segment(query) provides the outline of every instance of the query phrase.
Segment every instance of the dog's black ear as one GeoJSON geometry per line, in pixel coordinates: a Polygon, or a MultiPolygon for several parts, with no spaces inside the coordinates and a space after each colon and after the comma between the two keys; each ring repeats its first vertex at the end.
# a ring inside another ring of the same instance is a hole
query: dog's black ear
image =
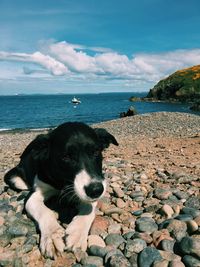
{"type": "Polygon", "coordinates": [[[20,158],[23,160],[25,157],[32,156],[34,160],[40,160],[44,159],[44,160],[48,158],[49,154],[49,143],[50,145],[49,139],[49,135],[47,134],[40,134],[26,147],[20,158]]]}
{"type": "Polygon", "coordinates": [[[94,129],[99,139],[103,149],[108,148],[110,144],[113,144],[117,146],[119,145],[117,141],[113,135],[112,135],[106,130],[102,128],[96,128],[94,129]]]}

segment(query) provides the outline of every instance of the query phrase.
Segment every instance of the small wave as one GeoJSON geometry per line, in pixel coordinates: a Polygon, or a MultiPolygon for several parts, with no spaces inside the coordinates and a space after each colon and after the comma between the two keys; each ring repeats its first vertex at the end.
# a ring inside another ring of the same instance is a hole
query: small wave
{"type": "Polygon", "coordinates": [[[13,129],[6,128],[2,128],[1,127],[0,132],[7,131],[9,131],[13,129]]]}

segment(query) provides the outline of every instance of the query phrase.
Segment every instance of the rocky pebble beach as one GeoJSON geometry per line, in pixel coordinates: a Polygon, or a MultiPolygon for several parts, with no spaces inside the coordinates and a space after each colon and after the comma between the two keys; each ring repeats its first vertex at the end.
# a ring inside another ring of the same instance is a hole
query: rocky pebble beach
{"type": "MultiPolygon", "coordinates": [[[[88,238],[88,247],[86,252],[65,252],[54,260],[43,258],[38,247],[39,241],[39,234],[36,224],[24,213],[24,201],[29,193],[25,191],[17,193],[7,187],[3,182],[3,177],[6,171],[18,163],[20,154],[29,142],[36,136],[39,132],[4,132],[0,133],[0,243],[0,266],[10,266],[19,267],[23,266],[52,267],[70,266],[77,267],[100,267],[104,266],[113,267],[200,267],[200,116],[183,113],[171,113],[161,112],[124,118],[95,125],[92,127],[103,127],[114,134],[119,143],[119,147],[110,146],[104,154],[104,172],[108,182],[107,194],[99,201],[95,220],[91,228],[88,238]]],[[[66,222],[62,226],[67,227],[66,222]]]]}

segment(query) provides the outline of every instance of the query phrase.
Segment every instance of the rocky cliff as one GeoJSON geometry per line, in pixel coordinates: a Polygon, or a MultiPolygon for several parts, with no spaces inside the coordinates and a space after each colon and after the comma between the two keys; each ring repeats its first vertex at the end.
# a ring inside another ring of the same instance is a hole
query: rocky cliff
{"type": "Polygon", "coordinates": [[[147,98],[154,100],[172,101],[176,101],[193,102],[200,101],[200,65],[199,65],[188,68],[177,71],[168,77],[160,81],[151,89],[150,90],[147,96],[147,98]]]}

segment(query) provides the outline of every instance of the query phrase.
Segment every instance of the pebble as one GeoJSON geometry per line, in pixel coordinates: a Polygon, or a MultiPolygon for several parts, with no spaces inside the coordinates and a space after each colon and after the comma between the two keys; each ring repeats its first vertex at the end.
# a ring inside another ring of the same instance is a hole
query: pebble
{"type": "Polygon", "coordinates": [[[107,218],[100,216],[96,216],[96,217],[92,225],[90,230],[90,234],[95,235],[101,234],[102,232],[107,231],[107,230],[109,223],[107,219],[107,218]]]}
{"type": "Polygon", "coordinates": [[[101,257],[104,258],[104,257],[108,252],[108,248],[106,247],[102,247],[95,245],[91,245],[88,250],[90,255],[95,256],[101,257]]]}
{"type": "Polygon", "coordinates": [[[188,199],[189,195],[187,192],[180,191],[176,191],[175,193],[174,191],[174,194],[177,198],[182,199],[188,199]]]}
{"type": "Polygon", "coordinates": [[[111,234],[111,233],[114,234],[120,234],[121,232],[121,224],[113,223],[114,224],[110,224],[108,228],[108,233],[111,234]]]}
{"type": "Polygon", "coordinates": [[[174,251],[175,240],[169,240],[165,239],[161,241],[161,248],[165,251],[175,252],[174,251]]]}
{"type": "Polygon", "coordinates": [[[162,188],[159,188],[155,189],[154,193],[155,197],[161,200],[164,200],[169,198],[172,194],[172,193],[168,188],[167,190],[162,188]]]}
{"type": "MultiPolygon", "coordinates": [[[[115,194],[118,198],[123,198],[125,194],[124,193],[122,189],[118,187],[114,187],[113,190],[115,194]]],[[[119,181],[121,179],[119,176],[119,181]]]]}
{"type": "Polygon", "coordinates": [[[135,210],[137,211],[133,211],[132,214],[135,216],[140,216],[143,212],[143,210],[135,210]]]}
{"type": "Polygon", "coordinates": [[[95,256],[89,256],[81,260],[81,264],[86,265],[101,266],[103,266],[103,259],[101,257],[95,256]]]}
{"type": "Polygon", "coordinates": [[[200,210],[200,198],[195,196],[191,196],[191,197],[187,199],[185,203],[184,203],[186,207],[193,208],[198,209],[196,210],[200,210]]]}
{"type": "Polygon", "coordinates": [[[151,247],[147,247],[139,254],[138,263],[138,267],[151,267],[154,262],[160,260],[162,260],[162,258],[159,251],[155,248],[151,247]]]}
{"type": "Polygon", "coordinates": [[[122,209],[125,208],[126,204],[127,203],[122,200],[123,199],[118,198],[117,199],[116,203],[117,207],[122,209]]]}
{"type": "Polygon", "coordinates": [[[187,214],[181,214],[177,216],[176,215],[176,219],[181,221],[185,221],[186,222],[192,220],[193,218],[191,215],[187,214]]]}
{"type": "Polygon", "coordinates": [[[105,215],[111,215],[113,213],[122,214],[123,213],[123,209],[116,207],[111,208],[107,209],[104,211],[105,215]]]}
{"type": "Polygon", "coordinates": [[[168,263],[169,263],[167,260],[163,259],[162,260],[156,261],[154,262],[152,267],[168,267],[168,263]]]}
{"type": "Polygon", "coordinates": [[[168,267],[185,267],[184,263],[182,261],[178,261],[174,260],[172,261],[170,261],[168,267]]]}
{"type": "Polygon", "coordinates": [[[88,238],[88,247],[90,247],[94,245],[101,247],[105,247],[106,246],[104,241],[100,236],[96,235],[89,235],[88,238]]]}
{"type": "Polygon", "coordinates": [[[185,237],[181,240],[180,244],[180,248],[183,254],[186,254],[191,255],[189,254],[196,256],[200,258],[200,238],[185,237]]]}
{"type": "Polygon", "coordinates": [[[183,263],[188,267],[199,267],[200,265],[200,260],[194,257],[189,255],[185,255],[183,258],[183,263]]]}
{"type": "Polygon", "coordinates": [[[130,264],[131,262],[131,267],[138,267],[138,254],[136,253],[132,253],[131,257],[129,259],[130,264]]]}
{"type": "Polygon", "coordinates": [[[0,243],[2,247],[5,247],[9,245],[12,238],[11,234],[5,233],[1,235],[0,236],[0,243]]]}
{"type": "MultiPolygon", "coordinates": [[[[163,137],[163,128],[166,134],[175,134],[181,142],[180,135],[186,132],[194,136],[199,128],[199,119],[190,133],[181,121],[181,132],[174,123],[166,123],[169,121],[168,113],[164,113],[164,117],[159,121],[159,125],[154,124],[153,118],[161,118],[155,114],[141,117],[137,124],[130,123],[137,118],[128,118],[129,123],[124,126],[123,133],[128,130],[127,137],[131,133],[135,136],[139,131],[141,124],[145,126],[140,134],[140,139],[143,133],[148,133],[148,142],[152,142],[152,148],[145,152],[145,143],[141,142],[133,144],[134,154],[127,160],[122,159],[122,155],[117,153],[115,147],[110,146],[111,157],[105,153],[104,169],[106,177],[109,181],[106,195],[98,203],[98,212],[89,234],[87,252],[75,253],[63,252],[63,259],[59,256],[55,261],[42,258],[38,248],[39,236],[34,224],[22,211],[28,192],[17,193],[0,185],[0,265],[7,267],[27,266],[50,267],[58,266],[89,267],[111,266],[152,267],[194,267],[199,266],[200,257],[199,252],[200,216],[199,183],[197,179],[199,170],[191,167],[193,163],[188,164],[184,159],[182,164],[177,164],[176,158],[170,163],[171,157],[176,150],[175,146],[169,150],[166,144],[160,144],[158,140],[154,140],[155,134],[159,137],[163,137]],[[135,160],[136,153],[149,157],[149,166],[143,164],[141,160],[135,160]],[[154,148],[159,152],[153,163],[151,158],[154,148]],[[164,166],[162,155],[165,151],[167,153],[165,157],[166,166],[164,166]],[[163,126],[163,118],[168,127],[160,127],[161,122],[163,126]],[[151,122],[151,127],[146,127],[146,124],[151,122]],[[192,174],[196,172],[196,177],[192,174]],[[180,169],[184,170],[184,174],[180,169]]],[[[2,167],[1,174],[10,166],[19,159],[20,154],[10,153],[2,157],[2,167]]],[[[13,146],[13,137],[20,144],[18,134],[6,137],[13,146]]],[[[188,119],[191,115],[184,114],[184,120],[188,126],[188,119]]],[[[180,124],[180,115],[176,114],[177,123],[180,124]]],[[[116,131],[116,126],[111,126],[111,132],[116,131]]],[[[184,158],[189,162],[189,158],[184,158]]]]}
{"type": "Polygon", "coordinates": [[[136,238],[132,240],[130,239],[128,239],[125,247],[125,253],[124,251],[125,256],[129,258],[129,256],[130,258],[133,252],[135,253],[138,253],[142,251],[146,246],[147,248],[147,245],[145,241],[141,239],[137,238],[136,238]]]}
{"type": "Polygon", "coordinates": [[[123,254],[121,250],[117,249],[113,249],[109,251],[106,255],[104,259],[106,266],[109,262],[111,257],[115,255],[119,255],[123,256],[123,254]]]}
{"type": "Polygon", "coordinates": [[[171,206],[170,206],[166,204],[164,204],[161,209],[161,213],[162,213],[167,216],[165,217],[168,219],[172,217],[174,213],[174,211],[171,206]]]}
{"type": "Polygon", "coordinates": [[[194,220],[191,220],[187,221],[187,229],[188,233],[191,233],[189,234],[193,233],[198,230],[198,225],[194,220]]]}
{"type": "Polygon", "coordinates": [[[167,227],[167,229],[172,237],[173,237],[178,241],[179,241],[186,235],[187,231],[187,226],[185,222],[183,221],[178,220],[174,219],[175,220],[170,221],[167,227]]]}
{"type": "Polygon", "coordinates": [[[198,217],[199,215],[200,217],[200,210],[193,208],[187,207],[183,207],[181,211],[182,213],[190,215],[194,218],[198,217]]]}
{"type": "Polygon", "coordinates": [[[109,263],[109,266],[112,267],[131,267],[131,266],[130,262],[126,259],[127,258],[123,256],[125,255],[115,255],[111,256],[109,263]]]}
{"type": "Polygon", "coordinates": [[[106,245],[110,245],[116,247],[120,246],[121,244],[125,242],[125,240],[121,235],[117,234],[108,234],[106,238],[105,237],[105,241],[106,245]]]}
{"type": "Polygon", "coordinates": [[[8,233],[12,235],[13,236],[24,236],[28,233],[28,229],[23,223],[22,225],[20,221],[16,221],[18,222],[14,222],[10,227],[9,225],[8,232],[8,233]]]}
{"type": "Polygon", "coordinates": [[[165,251],[159,250],[160,254],[162,257],[164,259],[168,261],[173,261],[171,260],[180,261],[181,259],[182,258],[178,255],[174,254],[174,253],[169,251],[165,251]]]}
{"type": "Polygon", "coordinates": [[[4,217],[0,216],[0,228],[3,224],[4,226],[5,221],[4,217]]]}
{"type": "Polygon", "coordinates": [[[148,217],[143,217],[136,220],[136,229],[140,232],[146,232],[150,234],[157,230],[158,230],[158,226],[153,219],[152,219],[148,217]]]}

